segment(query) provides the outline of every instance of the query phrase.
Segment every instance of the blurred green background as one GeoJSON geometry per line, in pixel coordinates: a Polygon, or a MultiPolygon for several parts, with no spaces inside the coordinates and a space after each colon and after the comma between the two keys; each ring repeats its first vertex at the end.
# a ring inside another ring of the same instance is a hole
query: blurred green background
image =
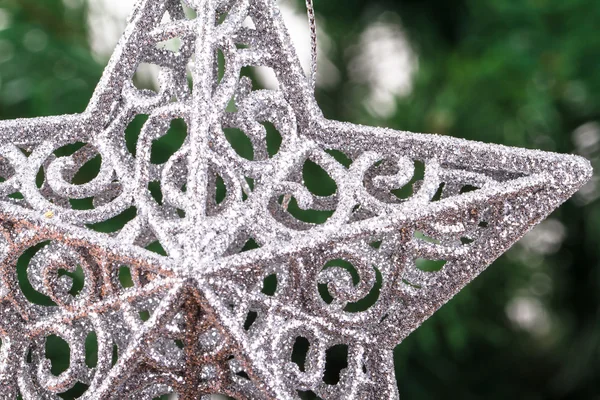
{"type": "MultiPolygon", "coordinates": [[[[320,37],[320,72],[317,99],[328,118],[421,132],[432,132],[464,138],[551,151],[582,154],[599,167],[600,133],[600,2],[591,0],[316,0],[320,37]]],[[[596,178],[499,260],[396,349],[396,372],[402,399],[600,399],[600,221],[599,190],[596,178]]],[[[0,120],[81,112],[86,107],[131,5],[128,1],[89,0],[0,0],[0,120]]],[[[293,28],[305,20],[304,1],[280,1],[293,28]]],[[[48,355],[60,371],[62,343],[49,344],[48,355]]],[[[291,32],[308,48],[308,31],[291,32]]],[[[146,84],[153,85],[150,73],[146,84]]],[[[62,397],[73,398],[75,392],[62,397]]]]}

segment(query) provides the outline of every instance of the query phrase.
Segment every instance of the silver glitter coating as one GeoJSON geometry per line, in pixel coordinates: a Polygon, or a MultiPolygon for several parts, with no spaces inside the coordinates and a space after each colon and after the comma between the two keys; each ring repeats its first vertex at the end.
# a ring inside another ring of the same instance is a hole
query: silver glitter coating
{"type": "Polygon", "coordinates": [[[316,104],[309,81],[304,75],[274,0],[189,0],[184,3],[196,12],[190,19],[179,0],[140,0],[86,112],[76,115],[0,122],[0,220],[2,265],[0,269],[0,399],[55,399],[79,382],[89,386],[82,399],[148,399],[175,392],[183,399],[203,399],[216,392],[241,399],[297,399],[300,391],[312,391],[324,399],[398,399],[392,359],[393,348],[530,229],[576,191],[592,175],[589,163],[580,157],[504,147],[446,137],[380,129],[326,120],[316,104]],[[184,144],[163,164],[151,163],[153,142],[166,134],[173,119],[183,119],[189,128],[184,144]],[[307,159],[321,167],[338,186],[330,196],[314,195],[304,183],[302,172],[307,159]],[[50,336],[58,336],[70,345],[70,365],[66,371],[54,376],[44,346],[50,336]],[[279,81],[279,90],[253,90],[251,80],[240,76],[243,67],[272,67],[279,81]],[[160,66],[160,91],[137,90],[131,79],[141,62],[160,66]],[[324,381],[328,350],[338,345],[347,346],[347,364],[336,383],[324,381]],[[240,156],[229,143],[223,129],[238,128],[250,139],[254,153],[251,161],[240,156]],[[23,294],[16,264],[29,254],[27,278],[34,290],[53,302],[43,306],[23,294]],[[128,151],[124,131],[139,113],[149,116],[138,138],[135,153],[128,151]],[[89,183],[75,184],[73,178],[84,164],[99,155],[101,170],[89,183]],[[136,215],[114,233],[98,233],[93,228],[133,209],[136,215]],[[282,138],[277,154],[268,153],[266,123],[273,124],[282,138]],[[303,222],[298,208],[319,210],[329,217],[321,224],[303,222]],[[304,363],[292,362],[292,352],[300,338],[310,344],[304,363]],[[94,332],[98,347],[96,366],[86,361],[86,341],[94,332]],[[69,273],[82,269],[85,286],[75,294],[69,273]],[[178,52],[166,51],[159,43],[175,38],[182,40],[178,52]],[[158,181],[163,199],[156,201],[147,188],[158,181]],[[130,271],[133,286],[125,285],[118,277],[124,268],[130,271]],[[168,255],[162,256],[145,248],[158,241],[168,255]],[[89,209],[73,208],[76,199],[91,200],[89,209]],[[217,202],[218,182],[225,183],[226,197],[217,202]],[[443,267],[430,268],[425,260],[444,260],[443,267]],[[218,72],[218,53],[225,58],[224,75],[218,72]],[[72,143],[80,144],[69,154],[57,152],[72,143]],[[251,238],[259,247],[248,251],[244,246],[251,238]],[[265,280],[276,283],[275,289],[266,291],[265,280]],[[187,69],[192,73],[193,89],[188,86],[187,69]]]}

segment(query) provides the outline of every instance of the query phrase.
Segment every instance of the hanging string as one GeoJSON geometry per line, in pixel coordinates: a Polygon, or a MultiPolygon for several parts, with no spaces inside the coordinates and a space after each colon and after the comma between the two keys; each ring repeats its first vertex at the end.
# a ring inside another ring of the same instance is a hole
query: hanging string
{"type": "MultiPolygon", "coordinates": [[[[317,38],[316,21],[314,9],[313,0],[306,0],[306,4],[309,23],[311,38],[311,70],[309,82],[314,93],[316,87],[317,65],[317,38]]],[[[287,211],[292,197],[290,194],[286,194],[283,198],[282,203],[282,207],[284,211],[287,211]]]]}
{"type": "Polygon", "coordinates": [[[317,34],[316,21],[313,0],[306,0],[306,4],[309,23],[311,38],[311,65],[310,84],[314,92],[316,87],[317,67],[317,34]]]}

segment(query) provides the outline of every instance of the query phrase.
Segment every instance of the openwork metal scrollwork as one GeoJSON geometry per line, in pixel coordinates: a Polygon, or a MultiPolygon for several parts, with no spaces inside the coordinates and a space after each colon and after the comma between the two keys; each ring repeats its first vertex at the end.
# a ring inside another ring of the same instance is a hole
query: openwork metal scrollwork
{"type": "Polygon", "coordinates": [[[83,399],[150,399],[169,392],[191,400],[218,393],[242,399],[293,399],[308,390],[325,399],[397,399],[391,350],[521,236],[577,190],[590,176],[590,166],[581,158],[464,141],[457,139],[359,126],[325,119],[317,106],[310,85],[299,64],[274,0],[140,0],[87,110],[79,115],[12,121],[0,123],[0,231],[2,235],[0,279],[0,399],[55,399],[78,384],[87,387],[83,399]],[[155,145],[176,121],[187,126],[187,136],[172,154],[155,154],[155,145]],[[65,341],[70,350],[70,366],[56,375],[45,354],[47,341],[65,341]],[[279,81],[278,90],[255,90],[244,69],[258,67],[272,68],[279,81]],[[159,91],[139,90],[132,77],[143,62],[159,66],[159,91]],[[324,380],[330,349],[342,349],[348,362],[335,381],[324,380]],[[307,167],[326,175],[331,188],[313,187],[303,178],[307,167]],[[100,165],[98,174],[89,182],[79,183],[75,177],[90,161],[100,165]],[[126,138],[127,127],[141,114],[148,117],[134,142],[126,138]],[[245,154],[231,144],[232,131],[249,143],[245,154]],[[306,343],[305,360],[291,360],[298,342],[306,343]],[[163,43],[178,39],[178,51],[167,50],[163,43]],[[95,362],[88,360],[90,342],[96,343],[95,362]],[[74,287],[74,275],[84,276],[83,287],[74,287]],[[26,296],[22,285],[28,285],[36,297],[26,296]],[[306,210],[313,210],[318,219],[308,219],[306,210]],[[163,254],[148,250],[161,247],[163,254]]]}

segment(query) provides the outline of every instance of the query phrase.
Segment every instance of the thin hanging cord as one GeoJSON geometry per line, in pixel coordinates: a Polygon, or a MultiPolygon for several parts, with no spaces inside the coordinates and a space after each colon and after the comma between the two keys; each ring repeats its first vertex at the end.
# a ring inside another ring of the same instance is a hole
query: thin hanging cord
{"type": "MultiPolygon", "coordinates": [[[[309,83],[314,93],[316,86],[317,64],[317,32],[315,14],[314,9],[313,0],[306,0],[306,4],[309,23],[311,38],[311,71],[309,83]]],[[[281,204],[284,211],[287,211],[292,197],[290,194],[286,194],[283,199],[282,204],[281,204]]]]}
{"type": "Polygon", "coordinates": [[[316,87],[317,67],[317,32],[315,14],[313,0],[306,0],[306,4],[311,36],[311,67],[310,84],[314,92],[316,87]]]}

